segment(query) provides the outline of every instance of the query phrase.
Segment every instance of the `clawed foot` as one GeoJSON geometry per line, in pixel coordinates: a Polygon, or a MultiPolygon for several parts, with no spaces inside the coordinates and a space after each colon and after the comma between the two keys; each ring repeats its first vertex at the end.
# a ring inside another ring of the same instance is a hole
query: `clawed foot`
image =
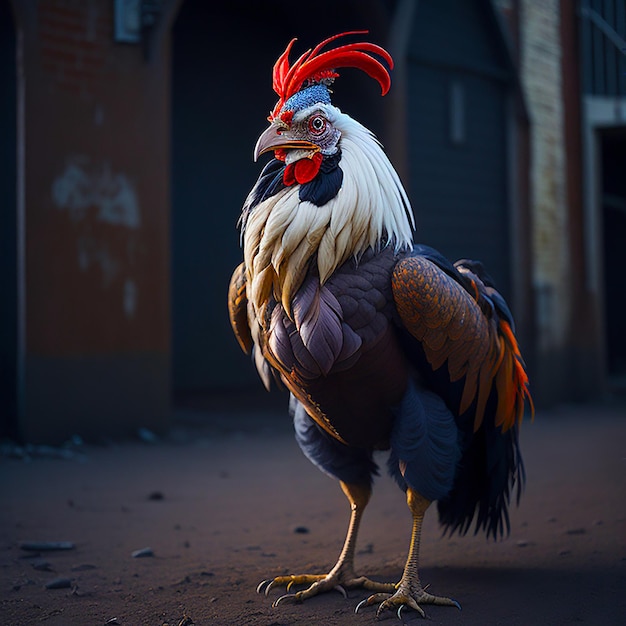
{"type": "Polygon", "coordinates": [[[334,590],[338,591],[345,597],[347,597],[344,587],[336,581],[325,575],[287,575],[265,580],[260,583],[257,588],[257,593],[263,593],[267,596],[273,588],[285,586],[287,594],[281,596],[273,602],[272,606],[277,607],[280,603],[293,602],[301,602],[308,598],[323,592],[334,590]],[[293,587],[301,585],[308,585],[310,586],[306,589],[293,594],[289,593],[293,587]]]}
{"type": "Polygon", "coordinates": [[[262,581],[257,588],[257,593],[263,593],[267,596],[273,588],[285,586],[288,593],[279,597],[273,604],[274,607],[287,602],[301,602],[318,594],[334,590],[339,592],[347,599],[346,589],[361,588],[379,593],[384,592],[387,597],[397,587],[392,583],[382,583],[371,580],[365,577],[348,576],[334,571],[326,575],[288,575],[262,581]],[[306,589],[293,593],[289,593],[292,588],[301,585],[309,585],[306,589]]]}
{"type": "Polygon", "coordinates": [[[435,596],[425,591],[420,585],[410,589],[401,585],[395,593],[376,593],[372,595],[358,604],[355,610],[357,613],[361,607],[379,604],[376,614],[377,618],[387,611],[395,611],[399,619],[402,619],[402,611],[406,606],[418,612],[422,618],[426,617],[425,613],[420,605],[425,604],[429,604],[445,606],[453,606],[461,610],[460,604],[456,601],[450,598],[439,596],[435,596]]]}

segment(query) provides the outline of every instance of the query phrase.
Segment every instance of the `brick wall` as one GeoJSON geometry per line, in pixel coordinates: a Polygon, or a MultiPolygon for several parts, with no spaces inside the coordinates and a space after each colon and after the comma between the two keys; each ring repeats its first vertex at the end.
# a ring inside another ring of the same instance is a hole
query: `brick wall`
{"type": "Polygon", "coordinates": [[[537,309],[538,347],[540,351],[549,351],[561,348],[566,338],[569,300],[566,276],[568,261],[568,230],[565,189],[564,117],[562,97],[559,0],[534,1],[522,0],[522,52],[521,65],[523,82],[531,119],[532,169],[531,173],[532,187],[531,204],[534,224],[533,251],[535,266],[534,284],[536,292],[537,309]]]}
{"type": "Polygon", "coordinates": [[[25,439],[54,441],[78,432],[85,437],[130,433],[141,425],[160,430],[169,416],[169,66],[167,39],[147,63],[141,46],[115,42],[113,29],[114,3],[109,0],[25,0],[14,3],[22,36],[19,44],[23,75],[23,145],[26,301],[24,384],[19,430],[25,439]]]}
{"type": "Polygon", "coordinates": [[[71,0],[41,0],[38,4],[38,39],[43,68],[54,81],[55,88],[86,98],[94,97],[97,83],[104,70],[107,52],[112,40],[113,26],[111,2],[71,0]]]}
{"type": "Polygon", "coordinates": [[[580,89],[580,61],[577,3],[569,0],[492,0],[504,17],[508,19],[519,56],[521,85],[529,117],[530,141],[530,221],[532,228],[534,352],[533,359],[533,388],[536,400],[551,404],[565,400],[587,400],[598,397],[606,388],[604,357],[604,338],[598,297],[587,276],[590,261],[585,243],[589,236],[583,210],[583,152],[580,89]]]}

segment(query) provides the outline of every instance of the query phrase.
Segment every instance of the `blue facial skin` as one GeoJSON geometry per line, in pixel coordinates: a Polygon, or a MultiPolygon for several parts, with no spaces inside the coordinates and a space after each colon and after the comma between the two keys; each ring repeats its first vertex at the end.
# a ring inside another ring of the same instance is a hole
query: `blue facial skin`
{"type": "Polygon", "coordinates": [[[317,103],[331,104],[330,94],[326,85],[318,83],[313,85],[298,92],[289,98],[281,108],[281,112],[288,110],[296,112],[304,109],[317,103]]]}

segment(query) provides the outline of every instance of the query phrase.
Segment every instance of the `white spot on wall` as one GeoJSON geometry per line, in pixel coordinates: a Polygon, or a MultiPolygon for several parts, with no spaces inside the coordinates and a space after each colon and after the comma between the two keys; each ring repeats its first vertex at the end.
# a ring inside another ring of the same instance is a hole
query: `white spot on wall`
{"type": "MultiPolygon", "coordinates": [[[[107,161],[95,165],[88,156],[75,155],[69,159],[63,172],[53,180],[51,191],[52,200],[55,207],[66,212],[70,220],[75,224],[77,261],[80,272],[86,272],[96,266],[101,272],[103,289],[107,289],[116,284],[122,287],[122,310],[127,319],[133,319],[137,310],[138,289],[134,280],[126,275],[135,264],[137,253],[137,230],[141,224],[139,204],[134,186],[128,176],[120,172],[113,172],[107,161]],[[120,248],[113,244],[111,230],[95,229],[93,220],[111,225],[125,233],[126,245],[121,249],[126,251],[125,258],[116,259],[111,251],[120,248]]],[[[102,124],[104,111],[98,105],[95,112],[95,123],[102,124]]]]}
{"type": "Polygon", "coordinates": [[[137,304],[137,287],[132,279],[127,279],[124,285],[123,306],[124,312],[127,318],[133,318],[135,313],[137,304]]]}
{"type": "Polygon", "coordinates": [[[91,166],[89,157],[77,156],[70,159],[63,173],[54,180],[52,186],[52,198],[56,207],[62,210],[67,210],[72,220],[77,221],[85,219],[88,210],[95,208],[97,220],[134,229],[140,227],[140,210],[134,186],[125,174],[112,172],[109,164],[105,162],[98,166],[91,166]]]}

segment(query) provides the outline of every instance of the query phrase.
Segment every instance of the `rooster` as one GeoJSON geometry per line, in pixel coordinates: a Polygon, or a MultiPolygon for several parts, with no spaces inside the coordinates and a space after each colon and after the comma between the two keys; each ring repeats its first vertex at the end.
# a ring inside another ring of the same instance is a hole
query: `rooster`
{"type": "Polygon", "coordinates": [[[259,583],[258,592],[284,586],[287,592],[273,603],[299,602],[326,591],[360,588],[371,594],[356,607],[378,605],[377,614],[409,607],[424,616],[423,604],[459,606],[455,599],[429,594],[419,580],[419,551],[422,520],[431,502],[437,501],[439,519],[446,532],[465,534],[472,525],[495,538],[509,531],[508,506],[514,491],[518,500],[525,480],[517,433],[527,401],[532,407],[526,372],[515,336],[511,311],[480,263],[463,259],[453,264],[431,247],[413,244],[414,220],[409,200],[397,174],[373,133],[332,104],[330,87],[341,68],[358,68],[379,82],[383,96],[389,91],[393,59],[383,47],[367,42],[337,44],[338,39],[367,32],[357,31],[332,36],[290,63],[293,39],[273,67],[273,87],[279,98],[256,145],[253,158],[274,152],[244,203],[240,221],[244,260],[234,271],[229,288],[229,314],[234,333],[244,352],[251,353],[266,388],[274,380],[288,389],[296,439],[305,455],[320,469],[339,481],[352,512],[345,542],[337,562],[329,573],[279,576],[259,583]],[[354,557],[359,523],[370,498],[377,469],[372,453],[388,449],[388,470],[405,494],[413,520],[408,558],[400,582],[377,582],[354,572],[354,557]]]}

